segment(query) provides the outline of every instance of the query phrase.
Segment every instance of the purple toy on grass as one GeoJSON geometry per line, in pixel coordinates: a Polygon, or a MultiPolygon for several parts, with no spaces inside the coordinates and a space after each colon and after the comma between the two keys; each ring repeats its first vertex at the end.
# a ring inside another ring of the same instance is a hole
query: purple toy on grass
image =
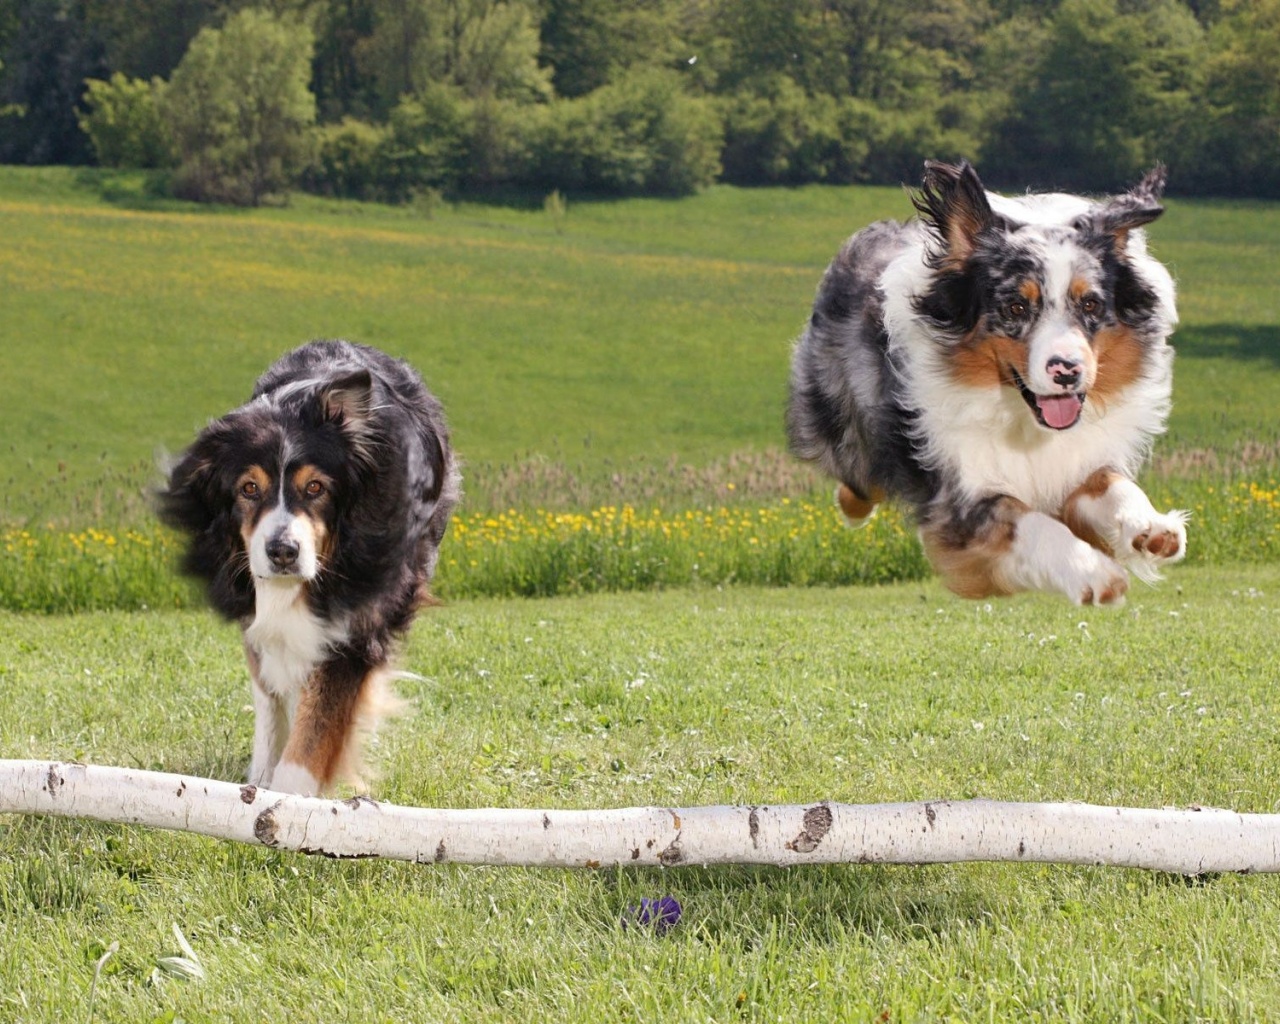
{"type": "Polygon", "coordinates": [[[623,919],[624,928],[634,921],[637,925],[651,927],[658,934],[664,934],[679,922],[682,911],[681,904],[672,896],[663,896],[655,899],[643,898],[638,906],[629,907],[623,919]]]}

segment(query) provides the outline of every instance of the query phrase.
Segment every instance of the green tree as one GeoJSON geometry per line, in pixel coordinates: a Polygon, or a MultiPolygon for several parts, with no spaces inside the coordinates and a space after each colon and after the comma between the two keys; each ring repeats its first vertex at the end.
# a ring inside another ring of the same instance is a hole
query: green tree
{"type": "Polygon", "coordinates": [[[360,65],[373,77],[382,110],[389,111],[402,97],[419,95],[432,83],[459,87],[468,97],[492,96],[527,103],[550,95],[550,72],[538,64],[539,37],[533,10],[522,0],[375,0],[373,31],[358,46],[360,65]]]}
{"type": "Polygon", "coordinates": [[[329,122],[345,116],[368,117],[376,103],[373,77],[360,63],[357,56],[360,43],[373,32],[375,0],[312,0],[307,6],[315,38],[315,52],[312,81],[320,118],[329,122]]]}
{"type": "Polygon", "coordinates": [[[307,26],[248,7],[230,18],[222,29],[201,29],[173,74],[160,108],[181,160],[174,187],[179,195],[202,200],[258,206],[266,197],[286,192],[306,163],[309,147],[308,128],[315,119],[315,100],[308,87],[313,36],[307,26]]]}
{"type": "Polygon", "coordinates": [[[1202,62],[1203,31],[1187,7],[1176,0],[1131,0],[1122,6],[1115,0],[1065,0],[1046,24],[1044,43],[1025,91],[1014,99],[1010,114],[992,140],[987,160],[1012,179],[1031,184],[1091,190],[1113,189],[1133,178],[1158,159],[1168,159],[1178,131],[1189,120],[1202,62]]]}
{"type": "Polygon", "coordinates": [[[91,146],[77,123],[76,109],[84,92],[84,79],[107,74],[101,41],[86,23],[77,0],[12,0],[0,12],[0,29],[7,37],[1,57],[4,69],[0,81],[0,162],[39,164],[79,164],[92,162],[91,146]]]}
{"type": "Polygon", "coordinates": [[[224,5],[217,0],[78,0],[88,27],[102,40],[106,63],[112,72],[119,72],[133,78],[168,77],[180,61],[191,41],[200,29],[213,23],[224,5]]]}
{"type": "Polygon", "coordinates": [[[726,39],[719,76],[719,89],[729,92],[754,91],[756,83],[781,75],[788,77],[810,92],[846,93],[849,70],[841,45],[843,33],[840,12],[823,0],[720,0],[713,30],[726,39]]]}
{"type": "Polygon", "coordinates": [[[629,3],[618,3],[614,0],[544,0],[540,31],[542,60],[552,68],[556,93],[569,98],[584,95],[614,80],[624,71],[637,66],[673,66],[693,55],[682,38],[681,5],[673,0],[635,0],[629,3]]]}
{"type": "Polygon", "coordinates": [[[1280,196],[1280,0],[1222,0],[1222,18],[1212,27],[1203,98],[1197,110],[1193,147],[1188,157],[1190,182],[1201,189],[1230,194],[1280,196]]]}

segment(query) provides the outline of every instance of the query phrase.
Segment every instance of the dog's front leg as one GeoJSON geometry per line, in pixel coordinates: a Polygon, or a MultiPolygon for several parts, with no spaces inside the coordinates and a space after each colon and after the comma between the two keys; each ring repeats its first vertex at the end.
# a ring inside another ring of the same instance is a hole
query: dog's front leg
{"type": "Polygon", "coordinates": [[[280,757],[288,735],[288,722],[283,702],[273,694],[267,692],[256,677],[253,681],[254,732],[253,745],[248,780],[251,785],[266,787],[271,785],[273,772],[280,757]]]}
{"type": "Polygon", "coordinates": [[[327,792],[344,763],[355,760],[357,712],[369,678],[376,666],[369,666],[359,659],[338,654],[315,669],[302,691],[292,721],[288,738],[272,778],[271,789],[310,796],[327,792]]]}
{"type": "Polygon", "coordinates": [[[1061,593],[1077,604],[1121,604],[1128,587],[1127,573],[1117,562],[1073,534],[1060,520],[1032,509],[1023,502],[1007,495],[996,495],[952,509],[932,508],[925,516],[920,535],[929,559],[950,589],[963,597],[978,598],[1034,590],[1061,593]]]}
{"type": "Polygon", "coordinates": [[[1163,514],[1158,512],[1138,484],[1112,469],[1101,469],[1094,472],[1064,503],[1062,519],[1075,535],[1110,555],[1140,578],[1152,582],[1159,578],[1159,567],[1183,559],[1186,551],[1186,512],[1175,510],[1163,514]]]}
{"type": "Polygon", "coordinates": [[[254,786],[268,787],[272,780],[272,773],[280,757],[288,735],[288,720],[283,701],[268,689],[261,679],[260,667],[261,661],[257,651],[246,640],[244,648],[251,679],[254,716],[254,730],[251,760],[247,781],[254,786]]]}

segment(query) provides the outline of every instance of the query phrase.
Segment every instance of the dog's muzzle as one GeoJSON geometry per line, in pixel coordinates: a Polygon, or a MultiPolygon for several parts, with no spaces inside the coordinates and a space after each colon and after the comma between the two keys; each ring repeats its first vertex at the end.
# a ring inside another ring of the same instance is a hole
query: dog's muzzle
{"type": "Polygon", "coordinates": [[[1087,395],[1084,391],[1065,390],[1065,388],[1078,385],[1082,376],[1082,368],[1079,363],[1054,358],[1049,364],[1049,371],[1055,383],[1064,387],[1065,393],[1053,394],[1037,394],[1028,387],[1016,370],[1010,369],[1013,382],[1040,425],[1053,430],[1064,430],[1073,426],[1079,421],[1087,395]]]}

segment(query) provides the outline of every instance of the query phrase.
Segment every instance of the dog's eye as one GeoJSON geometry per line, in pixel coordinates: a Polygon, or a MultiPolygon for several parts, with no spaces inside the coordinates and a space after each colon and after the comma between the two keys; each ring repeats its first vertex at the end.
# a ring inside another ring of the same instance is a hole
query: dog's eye
{"type": "Polygon", "coordinates": [[[240,491],[241,495],[246,498],[251,500],[255,500],[260,497],[260,489],[258,484],[253,481],[248,481],[241,485],[240,491]]]}
{"type": "Polygon", "coordinates": [[[304,489],[305,495],[309,498],[314,498],[318,497],[325,492],[325,485],[320,481],[314,479],[307,483],[304,489]]]}
{"type": "Polygon", "coordinates": [[[1007,315],[1012,319],[1022,319],[1028,314],[1028,306],[1025,302],[1019,301],[1015,301],[1008,304],[1006,308],[1007,315]]]}
{"type": "Polygon", "coordinates": [[[1096,296],[1086,296],[1081,303],[1081,309],[1084,314],[1088,316],[1095,316],[1101,313],[1102,309],[1102,303],[1096,296]]]}

